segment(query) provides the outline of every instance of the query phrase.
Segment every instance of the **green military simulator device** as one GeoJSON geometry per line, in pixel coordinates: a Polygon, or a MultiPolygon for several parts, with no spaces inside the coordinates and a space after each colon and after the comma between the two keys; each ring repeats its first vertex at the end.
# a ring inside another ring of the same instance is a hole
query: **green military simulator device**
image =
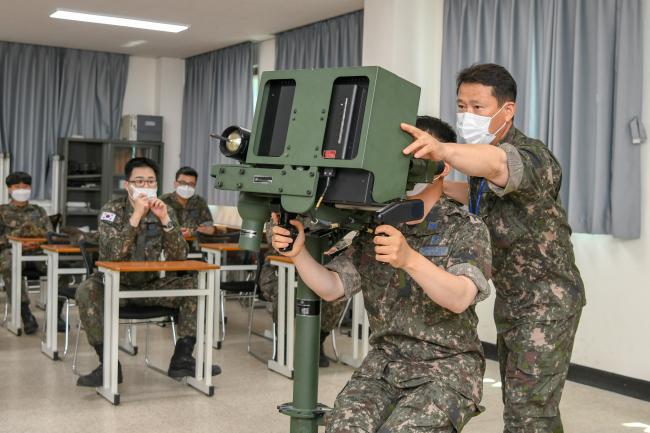
{"type": "MultiPolygon", "coordinates": [[[[402,122],[415,124],[420,92],[417,86],[379,67],[346,68],[265,72],[261,79],[259,96],[251,131],[236,126],[228,127],[221,135],[211,134],[219,140],[222,154],[237,160],[232,164],[215,165],[211,171],[217,189],[240,191],[238,208],[242,221],[239,244],[243,250],[259,251],[265,222],[270,220],[272,210],[279,212],[282,225],[289,229],[288,221],[296,215],[306,215],[324,228],[306,234],[306,249],[323,263],[324,252],[349,230],[368,230],[379,224],[397,225],[423,217],[423,203],[418,200],[406,200],[406,191],[416,183],[429,183],[440,170],[440,163],[413,159],[401,153],[412,139],[399,128],[402,122]]],[[[293,402],[279,405],[280,412],[291,416],[291,433],[314,433],[326,408],[317,403],[320,318],[320,300],[299,278],[296,299],[293,402]]]]}

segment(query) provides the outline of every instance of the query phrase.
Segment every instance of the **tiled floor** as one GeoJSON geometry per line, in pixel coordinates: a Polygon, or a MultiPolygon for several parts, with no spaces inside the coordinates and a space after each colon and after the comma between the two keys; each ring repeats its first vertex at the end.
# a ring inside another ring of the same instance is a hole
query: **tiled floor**
{"type": "MultiPolygon", "coordinates": [[[[0,433],[32,432],[36,433],[169,432],[288,432],[288,418],[276,412],[276,405],[292,400],[292,381],[268,370],[265,365],[246,353],[246,313],[236,301],[229,301],[226,308],[229,317],[227,338],[222,349],[214,352],[214,360],[223,367],[223,374],[215,378],[216,392],[211,399],[184,385],[145,368],[142,353],[135,357],[119,353],[124,369],[125,383],[120,386],[121,406],[114,407],[96,394],[94,390],[75,387],[76,378],[71,371],[71,359],[55,362],[41,354],[39,347],[40,335],[17,337],[0,328],[0,433]]],[[[650,425],[650,403],[625,397],[574,383],[567,383],[562,404],[565,432],[584,433],[642,433],[644,427],[624,427],[624,423],[638,423],[650,425]]],[[[500,432],[502,428],[499,383],[488,381],[498,378],[498,364],[489,361],[487,370],[483,404],[486,408],[485,413],[471,421],[464,433],[500,432]]],[[[330,405],[352,372],[351,368],[334,363],[332,367],[320,370],[320,402],[330,405]]],[[[168,328],[152,327],[153,359],[166,369],[172,351],[168,328]]],[[[97,359],[82,333],[80,361],[84,372],[96,367],[97,359]]],[[[262,310],[257,310],[261,328],[270,323],[269,315],[262,310]]],[[[257,339],[256,350],[270,352],[270,343],[257,339]]],[[[344,347],[349,338],[341,336],[338,343],[344,347]]],[[[44,313],[35,309],[40,324],[44,313]]],[[[141,347],[145,343],[142,330],[139,334],[141,347]]],[[[333,351],[328,343],[326,350],[330,355],[333,351]]]]}

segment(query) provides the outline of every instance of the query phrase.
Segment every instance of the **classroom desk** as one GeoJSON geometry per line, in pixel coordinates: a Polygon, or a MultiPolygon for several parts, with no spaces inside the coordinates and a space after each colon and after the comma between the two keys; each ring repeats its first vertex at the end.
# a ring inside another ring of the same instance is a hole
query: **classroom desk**
{"type": "Polygon", "coordinates": [[[46,312],[46,325],[45,340],[41,344],[41,349],[44,354],[54,360],[58,360],[58,343],[57,332],[59,275],[86,275],[86,267],[72,268],[59,268],[60,260],[71,260],[80,261],[84,259],[80,254],[80,250],[79,246],[71,245],[51,245],[47,244],[40,246],[47,256],[47,289],[46,312]]]}
{"type": "Polygon", "coordinates": [[[244,265],[222,265],[222,259],[226,257],[227,252],[242,251],[237,243],[204,243],[200,245],[201,249],[207,256],[207,263],[215,265],[219,267],[213,276],[215,289],[214,304],[214,312],[215,316],[214,325],[214,338],[213,347],[220,349],[225,336],[225,316],[223,300],[223,294],[220,289],[222,280],[226,272],[231,271],[248,271],[257,269],[256,264],[244,265]]]}
{"type": "Polygon", "coordinates": [[[176,261],[119,262],[98,261],[95,266],[105,275],[104,323],[103,384],[96,391],[114,405],[118,405],[120,401],[117,380],[118,358],[119,308],[120,299],[194,296],[198,297],[197,311],[196,364],[195,377],[187,377],[187,384],[209,396],[214,395],[214,388],[212,384],[212,355],[211,344],[213,328],[214,284],[214,276],[219,268],[204,262],[190,260],[176,261]],[[190,290],[178,289],[156,290],[120,290],[120,274],[126,272],[162,272],[198,271],[198,288],[190,290]]]}
{"type": "Polygon", "coordinates": [[[295,273],[295,267],[291,258],[279,255],[271,255],[266,258],[272,266],[278,266],[278,309],[277,313],[278,321],[276,328],[277,337],[276,346],[276,359],[268,360],[267,365],[268,368],[289,378],[293,378],[293,365],[295,321],[295,292],[297,285],[295,273]]]}
{"type": "MultiPolygon", "coordinates": [[[[42,237],[28,237],[6,236],[11,245],[12,253],[12,288],[5,288],[11,291],[11,296],[13,301],[11,305],[11,317],[7,323],[7,329],[18,336],[22,335],[22,322],[20,313],[21,307],[22,263],[29,262],[47,261],[46,255],[23,255],[25,245],[40,244],[46,243],[47,239],[42,237]]],[[[35,251],[38,247],[28,249],[25,251],[35,251]]]]}

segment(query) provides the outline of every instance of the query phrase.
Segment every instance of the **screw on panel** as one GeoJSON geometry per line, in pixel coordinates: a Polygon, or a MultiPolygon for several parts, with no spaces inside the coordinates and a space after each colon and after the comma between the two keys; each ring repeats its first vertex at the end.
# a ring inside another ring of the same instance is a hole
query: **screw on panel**
{"type": "Polygon", "coordinates": [[[244,173],[245,175],[245,169],[241,168],[239,171],[239,174],[243,175],[244,173]]]}
{"type": "Polygon", "coordinates": [[[219,181],[218,183],[217,181],[217,186],[220,187],[224,186],[223,185],[223,182],[219,181]]]}
{"type": "Polygon", "coordinates": [[[316,176],[315,175],[314,172],[309,172],[309,176],[312,177],[316,176]]]}
{"type": "Polygon", "coordinates": [[[238,189],[241,189],[243,186],[243,184],[241,183],[239,183],[236,185],[238,189]]]}
{"type": "Polygon", "coordinates": [[[220,174],[224,174],[225,172],[225,168],[220,168],[219,171],[220,174]]]}
{"type": "Polygon", "coordinates": [[[281,173],[282,175],[286,175],[286,170],[282,170],[281,173]]]}
{"type": "Polygon", "coordinates": [[[307,190],[306,193],[307,195],[311,195],[312,191],[311,190],[307,190]]]}
{"type": "Polygon", "coordinates": [[[283,192],[283,188],[278,188],[278,192],[281,193],[283,192]]]}

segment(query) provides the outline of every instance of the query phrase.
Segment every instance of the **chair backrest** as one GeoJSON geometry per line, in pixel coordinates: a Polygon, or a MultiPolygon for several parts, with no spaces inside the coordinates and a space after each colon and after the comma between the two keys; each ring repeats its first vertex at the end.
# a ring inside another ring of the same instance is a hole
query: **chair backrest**
{"type": "Polygon", "coordinates": [[[57,230],[60,223],[62,219],[62,214],[60,213],[55,213],[57,214],[49,215],[49,218],[52,224],[52,227],[55,229],[53,230],[57,230]]]}
{"type": "Polygon", "coordinates": [[[47,232],[46,234],[47,244],[51,244],[66,245],[71,243],[70,236],[64,233],[54,232],[47,232]]]}
{"type": "Polygon", "coordinates": [[[95,269],[95,262],[97,261],[99,253],[99,245],[96,243],[90,242],[86,240],[82,240],[79,244],[80,249],[81,253],[86,269],[86,273],[87,277],[94,273],[95,269]]]}

